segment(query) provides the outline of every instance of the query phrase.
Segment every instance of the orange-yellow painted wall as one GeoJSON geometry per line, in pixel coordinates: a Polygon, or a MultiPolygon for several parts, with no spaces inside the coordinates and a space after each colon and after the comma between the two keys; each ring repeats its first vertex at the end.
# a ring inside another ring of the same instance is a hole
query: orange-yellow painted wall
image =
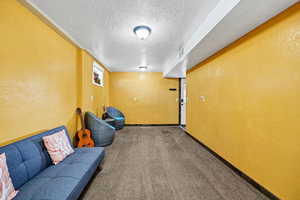
{"type": "Polygon", "coordinates": [[[126,123],[131,124],[178,124],[178,91],[169,91],[169,88],[178,88],[178,79],[164,79],[162,73],[156,72],[112,72],[110,78],[110,101],[111,105],[121,110],[126,115],[126,123]]]}
{"type": "Polygon", "coordinates": [[[83,110],[89,110],[97,113],[97,109],[103,105],[108,103],[109,77],[109,72],[105,71],[105,87],[101,88],[92,86],[92,75],[91,71],[93,58],[83,51],[66,40],[54,30],[44,23],[16,0],[9,0],[5,1],[0,1],[0,69],[0,126],[2,130],[0,134],[0,144],[5,144],[42,131],[62,125],[66,125],[71,135],[74,136],[78,125],[76,119],[75,110],[77,106],[83,106],[83,110]],[[94,97],[94,102],[89,101],[92,94],[94,97]]]}
{"type": "Polygon", "coordinates": [[[46,129],[53,128],[63,124],[67,125],[70,130],[74,131],[75,116],[74,109],[77,103],[76,98],[77,93],[76,86],[76,70],[77,48],[62,38],[55,32],[37,18],[15,0],[0,1],[0,28],[1,32],[0,41],[0,111],[0,127],[4,130],[0,134],[0,141],[2,142],[46,129]]]}
{"type": "Polygon", "coordinates": [[[207,60],[188,72],[187,79],[187,131],[203,142],[219,154],[279,197],[286,200],[300,200],[300,73],[300,3],[294,6],[207,60]],[[200,96],[206,96],[206,102],[200,101],[200,96]]]}
{"type": "Polygon", "coordinates": [[[91,56],[85,51],[82,50],[81,59],[81,72],[82,76],[81,83],[81,99],[80,103],[83,110],[86,111],[90,111],[101,117],[103,113],[103,106],[108,106],[109,104],[109,83],[110,73],[102,64],[98,62],[91,56]],[[100,87],[93,84],[92,82],[93,62],[97,62],[100,66],[102,66],[105,71],[104,76],[104,87],[100,87]]]}

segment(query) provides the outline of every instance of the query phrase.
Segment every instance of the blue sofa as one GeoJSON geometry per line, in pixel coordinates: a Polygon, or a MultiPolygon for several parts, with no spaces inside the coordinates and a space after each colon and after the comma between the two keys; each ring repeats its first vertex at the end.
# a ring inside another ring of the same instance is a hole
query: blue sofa
{"type": "Polygon", "coordinates": [[[59,127],[45,132],[5,146],[0,148],[0,154],[5,153],[6,154],[9,171],[14,187],[19,191],[14,200],[76,200],[80,195],[82,191],[89,181],[105,156],[104,148],[100,147],[90,148],[76,148],[74,153],[69,156],[59,164],[53,165],[48,153],[42,141],[42,137],[55,133],[58,131],[65,130],[70,140],[67,130],[64,126],[59,127]]]}
{"type": "Polygon", "coordinates": [[[110,125],[104,121],[98,118],[97,116],[90,112],[86,112],[85,115],[85,123],[87,127],[92,133],[92,137],[95,143],[95,146],[100,147],[108,146],[108,145],[112,144],[113,141],[115,136],[115,132],[116,132],[115,128],[110,125]]]}
{"type": "Polygon", "coordinates": [[[106,111],[107,115],[109,118],[113,118],[115,121],[115,126],[113,126],[117,129],[115,130],[119,130],[123,128],[125,124],[125,117],[123,113],[117,109],[113,107],[106,107],[106,111]]]}

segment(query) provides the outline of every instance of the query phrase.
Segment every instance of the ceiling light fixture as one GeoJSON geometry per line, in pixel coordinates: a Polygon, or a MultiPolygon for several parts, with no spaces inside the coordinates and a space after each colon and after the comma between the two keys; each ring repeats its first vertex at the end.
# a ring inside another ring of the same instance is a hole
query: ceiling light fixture
{"type": "Polygon", "coordinates": [[[140,66],[137,68],[141,71],[145,71],[149,68],[146,66],[140,66]]]}
{"type": "Polygon", "coordinates": [[[143,25],[139,25],[141,26],[136,26],[133,30],[133,31],[136,35],[136,36],[142,40],[143,40],[150,36],[151,32],[151,28],[147,26],[143,25]]]}

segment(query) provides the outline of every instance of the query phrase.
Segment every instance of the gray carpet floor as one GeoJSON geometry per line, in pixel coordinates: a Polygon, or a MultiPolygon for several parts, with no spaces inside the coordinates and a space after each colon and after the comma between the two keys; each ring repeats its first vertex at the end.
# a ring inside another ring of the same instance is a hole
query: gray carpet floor
{"type": "Polygon", "coordinates": [[[179,127],[126,127],[118,132],[114,142],[110,147],[106,148],[107,154],[103,166],[103,170],[95,176],[81,197],[84,200],[268,200],[265,196],[258,191],[238,176],[230,169],[187,135],[179,127]]]}

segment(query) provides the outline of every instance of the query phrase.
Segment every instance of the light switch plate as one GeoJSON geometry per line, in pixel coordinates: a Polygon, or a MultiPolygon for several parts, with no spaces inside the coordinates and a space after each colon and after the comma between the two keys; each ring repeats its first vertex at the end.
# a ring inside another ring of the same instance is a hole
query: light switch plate
{"type": "Polygon", "coordinates": [[[206,102],[206,97],[204,96],[200,96],[200,101],[202,102],[206,102]]]}

